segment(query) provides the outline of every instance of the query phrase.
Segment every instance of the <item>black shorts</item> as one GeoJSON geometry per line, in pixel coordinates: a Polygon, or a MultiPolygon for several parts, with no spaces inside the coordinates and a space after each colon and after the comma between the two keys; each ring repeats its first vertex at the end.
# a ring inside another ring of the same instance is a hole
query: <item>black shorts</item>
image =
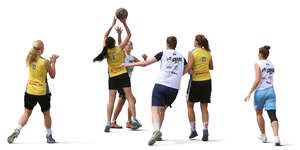
{"type": "Polygon", "coordinates": [[[24,100],[24,106],[26,109],[33,110],[33,109],[38,102],[39,104],[42,112],[46,111],[50,109],[50,101],[51,93],[48,93],[50,94],[40,96],[28,94],[29,93],[25,93],[24,100]]]}
{"type": "Polygon", "coordinates": [[[115,77],[109,77],[109,90],[115,90],[122,89],[126,87],[131,87],[130,78],[128,74],[129,73],[126,73],[119,75],[115,77]]]}
{"type": "Polygon", "coordinates": [[[118,89],[119,97],[120,98],[121,98],[125,100],[126,99],[124,90],[122,89],[118,89]]]}
{"type": "Polygon", "coordinates": [[[211,80],[201,81],[192,81],[190,80],[187,91],[187,97],[188,101],[192,102],[209,103],[211,102],[211,90],[212,92],[211,84],[211,80]]]}

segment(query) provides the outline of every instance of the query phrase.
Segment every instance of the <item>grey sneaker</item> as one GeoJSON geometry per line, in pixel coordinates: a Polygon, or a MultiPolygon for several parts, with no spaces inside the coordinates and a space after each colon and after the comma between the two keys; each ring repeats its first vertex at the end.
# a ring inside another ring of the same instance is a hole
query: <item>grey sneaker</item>
{"type": "Polygon", "coordinates": [[[189,139],[191,139],[199,135],[197,134],[196,130],[192,131],[191,129],[191,135],[190,133],[189,139]]]}
{"type": "Polygon", "coordinates": [[[203,130],[203,134],[202,141],[208,141],[208,135],[209,137],[208,130],[203,130]]]}
{"type": "Polygon", "coordinates": [[[15,129],[13,133],[7,138],[7,140],[9,144],[13,143],[14,139],[17,138],[20,133],[21,132],[17,129],[15,129]]]}
{"type": "Polygon", "coordinates": [[[149,146],[152,146],[160,137],[161,139],[162,133],[158,130],[156,131],[154,131],[152,136],[148,143],[149,146]]]}
{"type": "Polygon", "coordinates": [[[56,143],[55,139],[52,138],[52,134],[48,135],[46,135],[47,141],[47,143],[52,144],[52,143],[56,143]]]}

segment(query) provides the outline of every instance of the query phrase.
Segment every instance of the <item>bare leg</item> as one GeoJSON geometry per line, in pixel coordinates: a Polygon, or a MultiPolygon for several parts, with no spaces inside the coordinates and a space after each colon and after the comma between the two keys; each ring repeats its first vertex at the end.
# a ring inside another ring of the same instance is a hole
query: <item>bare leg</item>
{"type": "Polygon", "coordinates": [[[44,122],[46,129],[51,129],[51,126],[52,122],[50,114],[50,110],[45,111],[43,112],[44,116],[44,122]]]}
{"type": "Polygon", "coordinates": [[[256,109],[256,116],[258,125],[261,133],[264,134],[265,134],[265,123],[264,119],[262,115],[263,114],[263,110],[261,109],[256,109]]]}
{"type": "Polygon", "coordinates": [[[274,121],[271,123],[274,135],[274,136],[278,136],[278,130],[279,126],[278,121],[274,121]]]}
{"type": "Polygon", "coordinates": [[[130,111],[133,118],[136,119],[136,110],[135,106],[136,100],[132,93],[131,88],[132,87],[125,87],[127,88],[123,88],[123,89],[125,93],[126,98],[128,101],[130,111]]]}
{"type": "Polygon", "coordinates": [[[201,110],[202,114],[202,120],[203,124],[204,122],[208,122],[209,120],[208,105],[208,103],[200,103],[201,110]]]}
{"type": "Polygon", "coordinates": [[[153,126],[159,125],[157,126],[159,127],[153,127],[157,129],[154,130],[159,130],[161,125],[160,122],[161,124],[162,120],[161,118],[160,111],[164,108],[161,106],[153,106],[151,107],[152,115],[152,122],[153,126]]]}
{"type": "Polygon", "coordinates": [[[129,106],[128,109],[128,122],[131,121],[131,117],[132,117],[129,106]]]}
{"type": "Polygon", "coordinates": [[[122,109],[125,102],[125,99],[121,98],[119,98],[118,103],[115,109],[113,116],[113,120],[117,120],[118,117],[120,112],[121,112],[122,109]]]}
{"type": "Polygon", "coordinates": [[[24,113],[19,120],[18,124],[22,126],[25,126],[28,121],[30,116],[31,116],[32,112],[33,111],[25,108],[24,111],[24,113]]]}
{"type": "Polygon", "coordinates": [[[167,108],[167,106],[163,107],[160,109],[160,126],[162,126],[164,120],[165,112],[167,108]]]}
{"type": "Polygon", "coordinates": [[[109,90],[109,102],[107,106],[107,121],[111,121],[112,114],[113,112],[114,104],[116,96],[117,90],[109,90]]]}
{"type": "Polygon", "coordinates": [[[194,102],[187,101],[188,114],[189,122],[195,122],[195,118],[194,107],[194,102]]]}

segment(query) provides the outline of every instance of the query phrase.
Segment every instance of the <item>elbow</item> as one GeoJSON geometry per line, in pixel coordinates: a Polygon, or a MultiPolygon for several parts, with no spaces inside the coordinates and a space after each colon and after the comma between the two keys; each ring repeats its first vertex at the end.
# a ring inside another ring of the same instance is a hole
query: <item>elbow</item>
{"type": "Polygon", "coordinates": [[[50,74],[50,76],[53,80],[54,79],[56,75],[54,74],[50,74]]]}

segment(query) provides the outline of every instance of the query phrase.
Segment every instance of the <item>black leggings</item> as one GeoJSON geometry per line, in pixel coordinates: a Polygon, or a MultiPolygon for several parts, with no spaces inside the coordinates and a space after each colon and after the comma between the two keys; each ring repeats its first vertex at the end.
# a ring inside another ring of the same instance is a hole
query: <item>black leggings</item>
{"type": "Polygon", "coordinates": [[[268,115],[271,121],[271,123],[274,121],[278,121],[276,115],[276,110],[267,110],[268,115]]]}

